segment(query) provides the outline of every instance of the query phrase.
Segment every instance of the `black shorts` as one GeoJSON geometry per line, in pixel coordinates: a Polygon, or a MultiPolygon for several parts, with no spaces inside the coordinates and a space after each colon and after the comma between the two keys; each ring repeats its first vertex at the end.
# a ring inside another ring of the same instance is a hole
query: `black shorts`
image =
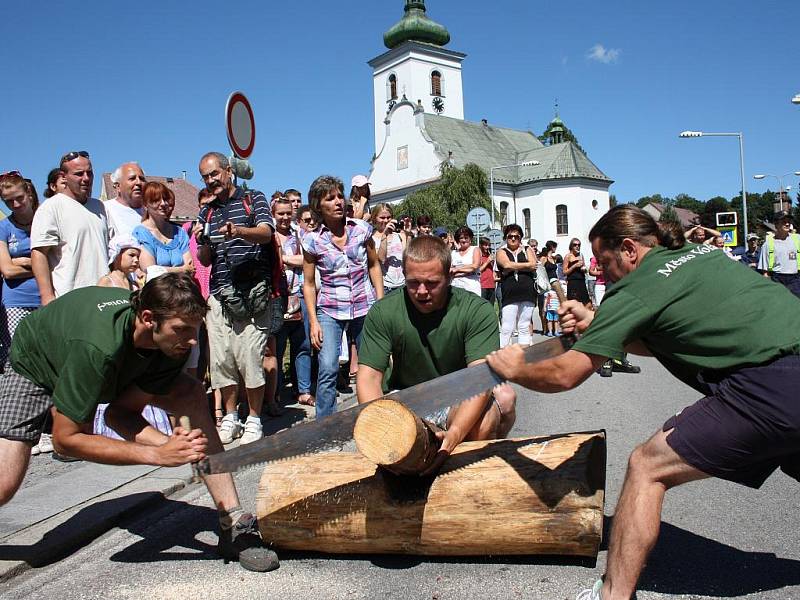
{"type": "Polygon", "coordinates": [[[663,426],[664,431],[673,430],[666,439],[669,446],[687,463],[709,475],[758,489],[776,469],[780,468],[788,475],[800,482],[800,402],[797,395],[800,388],[800,356],[784,356],[765,365],[740,369],[713,382],[705,381],[710,391],[708,395],[669,419],[663,426]]]}

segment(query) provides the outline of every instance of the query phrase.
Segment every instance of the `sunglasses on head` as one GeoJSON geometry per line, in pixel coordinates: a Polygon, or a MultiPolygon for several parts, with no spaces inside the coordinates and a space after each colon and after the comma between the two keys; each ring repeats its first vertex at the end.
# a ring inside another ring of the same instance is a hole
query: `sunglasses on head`
{"type": "Polygon", "coordinates": [[[90,158],[89,152],[85,151],[72,151],[62,156],[61,163],[69,162],[79,157],[90,158]]]}
{"type": "Polygon", "coordinates": [[[0,173],[0,179],[8,177],[22,177],[21,173],[20,172],[16,170],[11,170],[13,171],[9,171],[2,173],[0,173]]]}

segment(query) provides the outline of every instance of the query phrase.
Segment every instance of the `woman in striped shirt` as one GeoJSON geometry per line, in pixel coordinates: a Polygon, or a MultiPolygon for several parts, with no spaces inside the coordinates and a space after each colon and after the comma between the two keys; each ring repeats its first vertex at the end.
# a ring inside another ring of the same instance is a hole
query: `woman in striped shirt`
{"type": "Polygon", "coordinates": [[[308,310],[311,345],[319,351],[319,371],[317,387],[316,412],[318,419],[335,413],[336,387],[340,342],[345,331],[359,344],[361,329],[370,306],[383,296],[383,275],[372,238],[372,225],[358,219],[346,218],[343,181],[331,176],[320,176],[312,183],[308,196],[312,210],[320,216],[321,224],[317,231],[309,232],[302,238],[304,279],[304,299],[308,310]],[[319,273],[319,287],[316,282],[315,272],[319,273]]]}

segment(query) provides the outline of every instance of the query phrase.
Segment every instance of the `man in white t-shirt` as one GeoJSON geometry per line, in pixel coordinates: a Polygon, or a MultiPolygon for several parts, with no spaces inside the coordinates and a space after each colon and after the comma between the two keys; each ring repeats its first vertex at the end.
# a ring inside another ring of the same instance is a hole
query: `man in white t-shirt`
{"type": "Polygon", "coordinates": [[[143,209],[143,196],[146,179],[144,172],[136,161],[123,164],[112,173],[111,179],[117,192],[117,197],[104,202],[108,220],[109,234],[110,239],[117,235],[130,236],[134,228],[141,224],[143,209]]]}
{"type": "Polygon", "coordinates": [[[31,232],[31,257],[32,269],[40,291],[42,305],[46,305],[54,299],[76,288],[96,285],[99,278],[108,272],[108,227],[106,213],[102,202],[92,197],[93,172],[88,153],[84,151],[72,151],[63,156],[60,162],[60,168],[64,173],[67,189],[55,195],[41,205],[34,216],[31,232]]]}

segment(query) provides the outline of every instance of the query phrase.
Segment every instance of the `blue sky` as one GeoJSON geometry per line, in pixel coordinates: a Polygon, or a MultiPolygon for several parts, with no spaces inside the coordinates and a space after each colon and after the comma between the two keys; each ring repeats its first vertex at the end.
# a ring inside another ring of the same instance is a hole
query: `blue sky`
{"type": "MultiPolygon", "coordinates": [[[[402,16],[404,0],[276,2],[142,1],[135,3],[101,1],[57,2],[6,2],[0,27],[4,87],[0,120],[0,172],[16,168],[39,184],[64,151],[86,149],[91,153],[97,174],[128,160],[138,160],[150,174],[179,177],[182,170],[198,185],[197,160],[206,150],[228,151],[224,128],[224,104],[231,90],[242,89],[253,103],[257,125],[253,186],[268,192],[294,186],[305,193],[314,177],[327,172],[348,180],[355,173],[367,173],[374,149],[371,74],[367,61],[385,51],[381,35],[402,16]]],[[[526,0],[427,0],[428,16],[448,27],[452,38],[448,48],[468,54],[463,66],[466,119],[541,132],[552,117],[557,96],[561,115],[593,160],[615,182],[611,189],[622,202],[655,193],[670,196],[684,192],[704,200],[718,194],[730,197],[740,189],[736,138],[678,139],[680,130],[744,131],[747,190],[762,191],[776,183],[751,180],[755,173],[781,174],[799,169],[800,108],[789,101],[800,89],[800,53],[796,51],[800,3],[791,1],[681,0],[666,2],[549,2],[526,0]]],[[[791,176],[784,183],[797,188],[799,178],[791,176]]]]}

